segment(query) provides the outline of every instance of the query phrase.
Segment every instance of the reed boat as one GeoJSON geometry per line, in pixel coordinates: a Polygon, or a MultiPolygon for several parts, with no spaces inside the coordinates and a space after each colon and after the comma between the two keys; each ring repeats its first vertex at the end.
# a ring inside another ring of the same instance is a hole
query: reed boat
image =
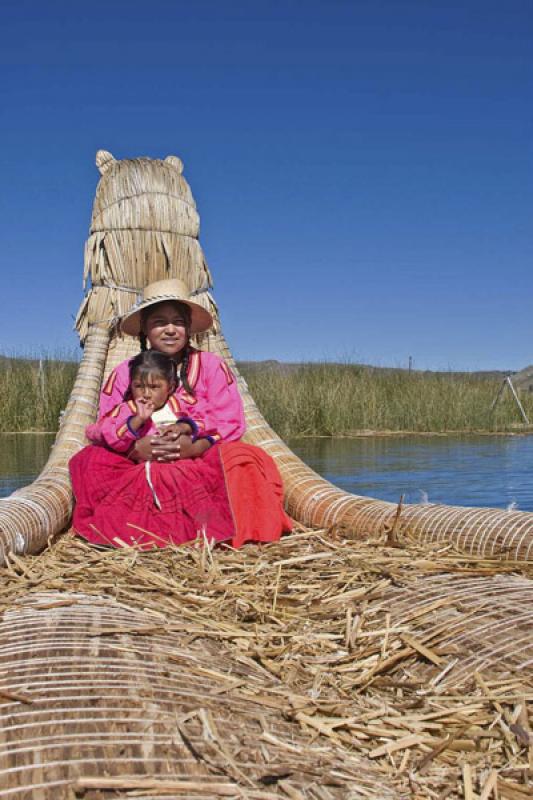
{"type": "Polygon", "coordinates": [[[199,215],[179,157],[120,159],[100,150],[95,160],[100,173],[84,260],[84,295],[76,321],[84,356],[48,462],[37,480],[0,502],[0,555],[3,617],[0,626],[0,796],[9,798],[140,797],[339,798],[530,797],[533,739],[529,707],[533,661],[531,557],[533,538],[533,513],[429,504],[403,506],[343,492],[307,467],[266,423],[238,370],[222,330],[210,272],[199,241],[199,215]],[[131,308],[145,285],[171,276],[183,280],[215,318],[213,329],[197,337],[196,346],[222,355],[237,376],[247,418],[246,440],[265,449],[276,461],[284,481],[286,506],[299,529],[277,544],[236,552],[189,547],[152,553],[96,550],[67,534],[73,505],[67,462],[85,443],[84,428],[95,419],[101,385],[115,365],[138,351],[138,341],[117,334],[116,320],[131,308]]]}

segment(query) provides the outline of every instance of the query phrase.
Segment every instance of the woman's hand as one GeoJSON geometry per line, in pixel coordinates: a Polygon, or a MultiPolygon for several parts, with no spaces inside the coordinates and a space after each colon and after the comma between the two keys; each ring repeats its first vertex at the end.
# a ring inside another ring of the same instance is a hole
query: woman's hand
{"type": "Polygon", "coordinates": [[[142,437],[135,443],[133,448],[130,452],[130,458],[134,461],[140,462],[149,461],[173,462],[179,458],[181,448],[179,442],[180,438],[180,434],[172,431],[165,431],[165,433],[158,435],[150,435],[142,437]]]}
{"type": "Polygon", "coordinates": [[[178,423],[169,424],[164,426],[164,430],[162,435],[167,435],[170,433],[175,433],[179,435],[185,435],[190,436],[193,432],[191,429],[191,425],[185,422],[180,422],[178,423]]]}
{"type": "Polygon", "coordinates": [[[164,462],[197,458],[203,454],[210,446],[209,440],[203,439],[199,439],[193,442],[192,437],[188,435],[181,434],[178,438],[172,441],[172,450],[165,441],[161,442],[161,438],[169,439],[171,437],[156,437],[152,444],[153,460],[164,462]]]}
{"type": "Polygon", "coordinates": [[[191,436],[182,436],[179,438],[180,449],[179,460],[196,458],[202,455],[210,446],[209,440],[203,439],[198,439],[193,443],[191,436]]]}
{"type": "Polygon", "coordinates": [[[136,442],[130,456],[135,461],[157,461],[163,463],[173,462],[179,460],[199,457],[211,446],[207,439],[199,439],[193,442],[191,435],[180,434],[171,429],[160,435],[142,437],[136,442]]]}

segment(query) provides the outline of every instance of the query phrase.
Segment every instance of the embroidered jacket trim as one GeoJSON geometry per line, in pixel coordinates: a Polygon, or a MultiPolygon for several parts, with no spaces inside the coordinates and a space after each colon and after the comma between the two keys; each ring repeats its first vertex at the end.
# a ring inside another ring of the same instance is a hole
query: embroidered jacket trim
{"type": "Polygon", "coordinates": [[[114,385],[116,378],[116,372],[114,369],[109,376],[102,391],[105,394],[109,396],[112,394],[114,385]]]}
{"type": "Polygon", "coordinates": [[[200,372],[201,362],[201,355],[200,351],[195,350],[190,355],[188,368],[187,375],[188,382],[191,388],[194,389],[198,380],[200,372]]]}
{"type": "Polygon", "coordinates": [[[227,384],[230,385],[234,382],[234,378],[232,373],[225,361],[221,361],[220,365],[226,377],[227,384]]]}
{"type": "Polygon", "coordinates": [[[169,398],[168,402],[172,411],[176,417],[180,414],[180,408],[179,403],[177,399],[173,394],[169,398]]]}

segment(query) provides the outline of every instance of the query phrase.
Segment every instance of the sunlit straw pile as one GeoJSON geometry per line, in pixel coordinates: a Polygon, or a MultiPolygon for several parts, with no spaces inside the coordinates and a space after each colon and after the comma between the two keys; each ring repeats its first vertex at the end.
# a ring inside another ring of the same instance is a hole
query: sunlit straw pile
{"type": "Polygon", "coordinates": [[[24,786],[47,785],[41,797],[68,797],[67,787],[85,797],[148,796],[198,796],[332,798],[528,798],[528,772],[533,766],[533,742],[528,705],[533,697],[530,566],[466,557],[448,548],[429,549],[402,539],[392,548],[377,540],[354,543],[341,531],[300,532],[275,545],[236,551],[210,548],[204,544],[152,553],[96,550],[65,536],[38,558],[11,558],[3,571],[0,603],[6,611],[0,633],[0,691],[4,733],[0,753],[0,777],[17,800],[24,786]]]}

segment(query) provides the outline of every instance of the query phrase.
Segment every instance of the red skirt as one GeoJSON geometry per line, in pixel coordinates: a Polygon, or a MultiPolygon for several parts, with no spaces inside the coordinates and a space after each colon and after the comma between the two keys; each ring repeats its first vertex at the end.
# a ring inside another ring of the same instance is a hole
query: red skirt
{"type": "Polygon", "coordinates": [[[76,502],[73,517],[73,528],[80,535],[92,543],[117,547],[129,545],[144,549],[188,542],[204,534],[208,540],[225,541],[237,548],[247,541],[264,542],[277,540],[283,532],[289,532],[293,525],[283,509],[283,491],[281,479],[274,461],[260,448],[240,442],[228,442],[211,447],[202,457],[169,463],[135,463],[123,456],[96,445],[87,446],[72,458],[69,465],[73,490],[76,502]]]}

